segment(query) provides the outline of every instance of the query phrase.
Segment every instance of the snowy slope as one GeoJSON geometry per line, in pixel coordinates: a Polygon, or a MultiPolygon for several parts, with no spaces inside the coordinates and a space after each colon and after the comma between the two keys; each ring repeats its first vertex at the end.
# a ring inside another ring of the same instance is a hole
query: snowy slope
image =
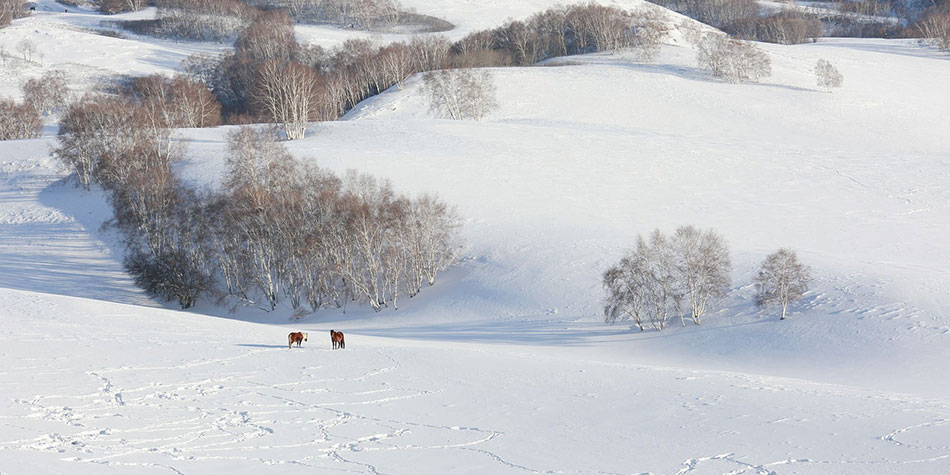
{"type": "MultiPolygon", "coordinates": [[[[340,172],[351,167],[389,178],[402,193],[437,192],[465,217],[463,260],[430,288],[395,311],[324,310],[293,323],[286,307],[269,314],[246,308],[233,316],[205,301],[193,312],[169,311],[140,292],[124,273],[102,193],[75,190],[49,154],[53,137],[0,144],[0,473],[444,473],[950,473],[950,296],[950,245],[943,236],[950,227],[950,155],[944,129],[950,107],[948,57],[906,41],[836,39],[792,47],[763,45],[772,55],[774,75],[759,85],[720,84],[696,69],[691,49],[667,44],[656,64],[636,64],[624,54],[568,58],[575,66],[495,69],[500,108],[482,122],[431,119],[417,77],[365,103],[340,122],[315,124],[310,137],[287,144],[296,156],[340,172]],[[642,333],[600,322],[600,274],[642,233],[684,224],[717,228],[732,246],[735,268],[732,296],[701,325],[642,333]],[[760,259],[779,246],[792,246],[815,271],[814,288],[785,323],[753,309],[750,280],[760,259]],[[833,61],[845,77],[845,87],[830,94],[817,89],[810,71],[818,57],[833,61]],[[328,329],[346,330],[348,349],[329,352],[328,329]],[[284,347],[287,332],[310,331],[310,340],[293,352],[284,347]]],[[[51,1],[35,16],[0,31],[0,43],[9,50],[26,33],[40,45],[45,61],[0,77],[0,94],[16,94],[19,80],[54,67],[113,74],[170,71],[188,54],[226,46],[73,35],[69,26],[97,25],[101,17],[88,12],[62,15],[51,1]]],[[[456,23],[455,35],[530,15],[554,2],[406,0],[406,5],[456,23]]],[[[214,186],[221,181],[225,128],[179,131],[190,155],[175,170],[193,184],[214,186]]],[[[331,45],[359,32],[299,29],[300,36],[331,45]]]]}
{"type": "Polygon", "coordinates": [[[378,338],[349,333],[347,350],[330,351],[326,328],[304,325],[311,337],[299,350],[284,348],[286,329],[176,312],[20,291],[0,290],[1,353],[7,363],[0,372],[0,391],[7,396],[0,403],[0,469],[6,473],[390,473],[797,473],[801,474],[942,473],[949,468],[950,407],[943,401],[781,378],[645,366],[585,345],[571,347],[473,345],[378,338]]]}

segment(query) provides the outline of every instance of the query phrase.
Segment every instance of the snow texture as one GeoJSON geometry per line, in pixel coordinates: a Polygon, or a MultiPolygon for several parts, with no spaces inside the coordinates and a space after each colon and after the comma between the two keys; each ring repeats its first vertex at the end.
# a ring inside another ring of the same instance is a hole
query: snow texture
{"type": "MultiPolygon", "coordinates": [[[[186,313],[146,297],[122,270],[122,255],[102,192],[80,192],[52,157],[54,122],[40,139],[0,143],[0,474],[25,473],[383,473],[937,474],[950,472],[950,270],[950,180],[947,140],[949,57],[908,40],[831,39],[800,46],[759,45],[772,56],[773,76],[757,85],[719,83],[697,69],[693,51],[681,41],[668,41],[655,64],[640,64],[623,52],[551,60],[562,66],[495,69],[500,108],[481,122],[432,119],[417,76],[362,104],[340,121],[312,125],[308,138],[287,144],[295,155],[340,173],[352,168],[389,178],[400,193],[436,192],[464,216],[462,262],[397,311],[326,310],[291,321],[287,307],[268,313],[246,308],[232,314],[209,301],[186,313]],[[731,296],[700,325],[644,333],[602,323],[600,276],[642,234],[685,224],[716,228],[732,246],[734,267],[731,296]],[[792,247],[816,275],[811,290],[785,321],[753,307],[751,279],[760,260],[779,247],[792,247]],[[819,57],[835,63],[846,84],[830,94],[817,87],[811,69],[819,57]],[[287,349],[285,336],[293,330],[311,333],[301,348],[287,349]],[[331,351],[329,329],[346,331],[347,349],[331,351]]],[[[19,38],[30,37],[44,54],[42,62],[2,69],[0,94],[17,95],[20,82],[52,68],[70,69],[77,93],[94,86],[98,77],[173,71],[188,53],[223,51],[228,45],[169,42],[141,37],[111,38],[81,30],[101,27],[102,15],[44,0],[34,15],[0,31],[0,45],[12,53],[19,38]]],[[[458,25],[451,37],[529,15],[555,2],[407,0],[402,3],[458,25]]],[[[189,152],[175,172],[194,185],[215,186],[221,182],[226,128],[178,131],[189,152]]],[[[363,33],[306,26],[299,36],[329,45],[363,33]]]]}

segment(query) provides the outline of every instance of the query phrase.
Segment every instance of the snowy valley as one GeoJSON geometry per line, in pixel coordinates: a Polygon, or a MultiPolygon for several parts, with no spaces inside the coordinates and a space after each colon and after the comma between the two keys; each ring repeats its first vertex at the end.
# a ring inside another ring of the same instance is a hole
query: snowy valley
{"type": "MultiPolygon", "coordinates": [[[[422,74],[416,74],[350,109],[340,120],[312,122],[303,139],[280,142],[299,160],[341,175],[352,169],[390,180],[395,191],[413,196],[432,192],[459,210],[461,247],[458,261],[421,293],[377,312],[360,303],[295,316],[285,300],[271,312],[254,305],[224,306],[208,296],[186,311],[142,291],[123,267],[124,251],[104,189],[83,190],[52,152],[57,146],[57,116],[48,116],[40,138],[0,142],[0,473],[373,473],[919,474],[949,473],[950,463],[950,231],[949,54],[915,39],[829,38],[798,45],[756,44],[771,57],[771,75],[754,84],[717,81],[697,66],[696,46],[685,38],[701,26],[686,17],[637,0],[601,3],[657,11],[669,29],[651,63],[626,49],[547,59],[539,66],[487,68],[494,77],[498,107],[479,121],[433,118],[422,74]],[[682,224],[722,233],[733,255],[730,292],[698,325],[674,319],[663,332],[604,322],[602,273],[655,228],[670,233],[682,224]],[[810,288],[782,322],[774,310],[756,309],[754,278],[765,256],[781,247],[793,248],[814,273],[810,288]],[[816,85],[812,70],[819,57],[833,62],[845,79],[832,93],[816,85]],[[330,329],[346,332],[346,350],[331,350],[330,329]],[[308,342],[288,350],[287,333],[308,332],[308,342]]],[[[155,9],[111,15],[42,0],[34,13],[0,30],[0,46],[9,51],[28,36],[42,54],[38,61],[8,60],[0,73],[0,94],[21,99],[20,84],[49,70],[67,71],[76,94],[116,75],[172,74],[190,54],[225,52],[231,43],[163,40],[125,32],[117,38],[91,32],[118,18],[147,18],[155,9]]],[[[556,1],[405,0],[405,7],[452,22],[451,40],[550,8],[556,1]]],[[[176,129],[172,139],[186,150],[173,172],[190,186],[218,190],[226,179],[227,136],[239,126],[176,129]]],[[[333,47],[355,36],[385,43],[410,37],[401,33],[376,33],[325,25],[297,25],[297,41],[333,47]]]]}

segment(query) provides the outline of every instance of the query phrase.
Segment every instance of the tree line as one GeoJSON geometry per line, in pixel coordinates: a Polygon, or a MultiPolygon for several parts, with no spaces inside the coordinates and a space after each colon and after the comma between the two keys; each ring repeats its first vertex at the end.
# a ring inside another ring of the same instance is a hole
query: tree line
{"type": "Polygon", "coordinates": [[[292,18],[284,11],[270,11],[257,14],[236,38],[234,51],[220,56],[193,56],[183,64],[184,69],[207,85],[221,104],[227,123],[248,123],[264,121],[282,124],[288,138],[302,138],[307,122],[336,119],[363,100],[400,83],[412,74],[443,69],[524,65],[559,55],[595,52],[630,46],[645,50],[657,47],[662,30],[661,22],[651,16],[593,4],[551,8],[524,21],[512,21],[499,28],[473,33],[454,43],[440,36],[418,37],[381,46],[367,40],[350,39],[333,50],[313,45],[301,45],[295,41],[292,18]]]}
{"type": "Polygon", "coordinates": [[[203,109],[200,100],[181,100],[193,89],[209,92],[189,78],[147,77],[130,82],[119,96],[90,95],[68,107],[63,116],[55,155],[78,175],[79,184],[88,190],[94,182],[104,189],[114,211],[114,222],[127,249],[124,264],[139,286],[151,294],[188,308],[204,297],[216,297],[221,304],[252,304],[270,311],[285,297],[295,310],[345,306],[349,302],[367,303],[373,310],[397,306],[400,295],[412,297],[455,261],[459,220],[454,209],[433,195],[410,197],[396,193],[388,182],[350,171],[343,178],[314,166],[296,161],[269,128],[241,127],[228,135],[227,174],[221,190],[200,190],[186,185],[172,172],[172,164],[184,156],[184,147],[172,140],[170,128],[190,120],[212,126],[218,116],[203,109]]]}
{"type": "Polygon", "coordinates": [[[44,115],[48,115],[66,105],[69,100],[66,75],[57,71],[47,71],[41,77],[29,79],[21,87],[24,99],[19,102],[9,98],[0,97],[0,140],[26,139],[39,137],[42,131],[44,115]]]}
{"type": "MultiPolygon", "coordinates": [[[[672,320],[677,319],[685,326],[687,315],[694,324],[701,324],[703,316],[728,294],[731,283],[731,260],[728,246],[724,238],[712,229],[701,230],[691,226],[682,226],[669,236],[657,229],[646,238],[639,235],[633,248],[616,264],[610,267],[603,273],[602,280],[606,295],[603,312],[606,321],[610,323],[630,321],[642,332],[649,327],[661,332],[672,320]]],[[[761,308],[777,306],[782,309],[781,320],[786,318],[788,305],[801,298],[808,289],[810,269],[799,262],[795,252],[784,248],[768,256],[762,264],[754,281],[756,290],[755,303],[761,308]]]]}

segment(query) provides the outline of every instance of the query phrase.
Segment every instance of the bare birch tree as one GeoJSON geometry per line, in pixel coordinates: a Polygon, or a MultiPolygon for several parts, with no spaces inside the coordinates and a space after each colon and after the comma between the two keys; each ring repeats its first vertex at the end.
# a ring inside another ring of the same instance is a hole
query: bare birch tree
{"type": "Polygon", "coordinates": [[[253,95],[253,99],[258,109],[269,119],[276,123],[281,124],[288,140],[303,138],[309,121],[317,116],[323,89],[320,76],[310,68],[295,62],[287,63],[276,60],[271,60],[259,65],[258,78],[253,95]]]}
{"type": "MultiPolygon", "coordinates": [[[[611,322],[632,319],[642,331],[647,322],[657,331],[665,329],[673,315],[678,314],[683,296],[683,290],[678,278],[676,256],[670,239],[657,229],[646,239],[639,235],[634,249],[616,266],[610,268],[604,274],[604,286],[608,293],[604,308],[606,322],[611,322]]],[[[681,322],[685,323],[681,315],[681,322]]]]}
{"type": "Polygon", "coordinates": [[[762,264],[759,272],[755,279],[756,295],[756,305],[760,308],[778,306],[782,308],[781,320],[785,319],[789,303],[800,300],[808,289],[811,271],[809,267],[799,262],[796,252],[786,248],[782,248],[768,256],[762,264]]]}
{"type": "Polygon", "coordinates": [[[672,244],[675,255],[677,276],[690,307],[691,318],[695,324],[700,324],[703,315],[714,301],[725,296],[731,283],[731,262],[728,248],[723,237],[713,230],[701,231],[692,226],[685,226],[677,229],[672,239],[672,244]]]}

